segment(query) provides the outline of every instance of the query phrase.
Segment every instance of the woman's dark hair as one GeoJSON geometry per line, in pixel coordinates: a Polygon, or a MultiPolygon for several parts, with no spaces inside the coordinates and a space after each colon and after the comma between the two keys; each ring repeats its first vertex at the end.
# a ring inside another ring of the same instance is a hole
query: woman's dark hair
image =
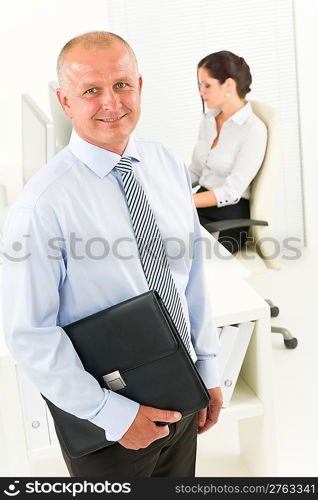
{"type": "Polygon", "coordinates": [[[220,51],[211,54],[203,58],[198,64],[198,69],[203,67],[208,71],[211,77],[217,79],[220,83],[224,83],[227,78],[233,78],[236,82],[237,88],[237,92],[240,98],[244,99],[245,95],[251,90],[250,87],[252,80],[250,69],[245,60],[242,58],[229,51],[220,51]]]}

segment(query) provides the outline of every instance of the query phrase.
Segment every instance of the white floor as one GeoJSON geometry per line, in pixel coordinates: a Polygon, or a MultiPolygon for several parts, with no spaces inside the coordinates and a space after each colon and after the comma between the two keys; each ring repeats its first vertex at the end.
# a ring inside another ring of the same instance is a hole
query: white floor
{"type": "MultiPolygon", "coordinates": [[[[318,427],[317,423],[318,405],[318,339],[315,313],[318,308],[318,270],[317,259],[318,251],[302,249],[302,258],[292,261],[282,260],[283,268],[279,271],[269,271],[265,274],[255,276],[249,281],[263,297],[269,298],[280,307],[280,316],[272,320],[272,324],[288,328],[298,340],[298,347],[294,350],[285,349],[281,335],[272,334],[274,381],[273,389],[275,409],[277,451],[277,476],[318,476],[318,427]]],[[[223,477],[251,475],[238,459],[238,443],[235,424],[222,423],[222,417],[218,424],[209,431],[208,440],[205,435],[199,436],[197,467],[197,476],[223,477]]],[[[62,460],[58,461],[49,461],[36,464],[32,473],[36,476],[61,476],[68,475],[62,460]]]]}

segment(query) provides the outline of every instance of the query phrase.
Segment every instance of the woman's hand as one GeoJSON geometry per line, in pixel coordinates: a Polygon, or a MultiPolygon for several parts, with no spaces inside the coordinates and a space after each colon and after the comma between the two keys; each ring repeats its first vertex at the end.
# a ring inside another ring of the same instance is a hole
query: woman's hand
{"type": "Polygon", "coordinates": [[[217,200],[212,190],[202,192],[193,194],[193,198],[196,208],[204,208],[214,206],[218,205],[217,204],[217,200]]]}

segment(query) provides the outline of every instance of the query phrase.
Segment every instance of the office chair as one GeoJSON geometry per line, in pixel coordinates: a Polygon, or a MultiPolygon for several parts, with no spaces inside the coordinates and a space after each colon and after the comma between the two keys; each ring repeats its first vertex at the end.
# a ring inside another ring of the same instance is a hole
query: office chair
{"type": "MultiPolygon", "coordinates": [[[[234,219],[207,223],[203,226],[209,233],[214,234],[224,230],[249,226],[247,245],[234,255],[253,275],[264,271],[268,268],[277,270],[281,269],[280,262],[278,257],[273,256],[273,249],[272,245],[273,237],[271,231],[273,224],[275,193],[275,188],[277,184],[279,171],[282,163],[280,126],[278,113],[272,108],[262,102],[250,100],[254,113],[267,125],[268,137],[265,155],[261,168],[251,184],[250,207],[251,219],[234,219]]],[[[286,328],[272,326],[270,331],[283,335],[285,346],[290,349],[296,348],[298,341],[286,328]]],[[[270,300],[266,298],[271,310],[271,317],[278,317],[279,309],[270,300]]]]}
{"type": "Polygon", "coordinates": [[[57,81],[50,81],[48,84],[48,89],[50,108],[54,126],[56,143],[56,153],[66,146],[69,142],[72,130],[72,121],[65,116],[59,103],[56,94],[56,89],[58,85],[57,81]]]}

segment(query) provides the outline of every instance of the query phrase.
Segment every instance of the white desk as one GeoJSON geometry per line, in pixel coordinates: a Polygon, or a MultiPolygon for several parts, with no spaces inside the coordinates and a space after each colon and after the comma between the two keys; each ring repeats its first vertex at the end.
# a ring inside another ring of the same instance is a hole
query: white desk
{"type": "MultiPolygon", "coordinates": [[[[255,327],[230,407],[221,411],[221,420],[234,419],[238,422],[238,427],[241,459],[253,475],[270,476],[275,474],[275,459],[274,444],[271,366],[271,343],[269,306],[244,280],[246,272],[236,260],[215,258],[206,261],[206,271],[212,297],[213,313],[218,326],[255,320],[255,327]]],[[[51,422],[46,413],[44,403],[38,392],[22,380],[15,363],[4,346],[1,321],[0,343],[0,475],[26,476],[30,474],[31,462],[60,456],[51,422]]],[[[213,439],[210,444],[207,432],[204,444],[208,443],[208,454],[205,450],[205,460],[213,462],[213,439]]],[[[216,245],[220,245],[204,230],[203,235],[216,245]]],[[[211,477],[214,469],[211,464],[211,477]]],[[[216,253],[223,252],[223,247],[216,253]]]]}

